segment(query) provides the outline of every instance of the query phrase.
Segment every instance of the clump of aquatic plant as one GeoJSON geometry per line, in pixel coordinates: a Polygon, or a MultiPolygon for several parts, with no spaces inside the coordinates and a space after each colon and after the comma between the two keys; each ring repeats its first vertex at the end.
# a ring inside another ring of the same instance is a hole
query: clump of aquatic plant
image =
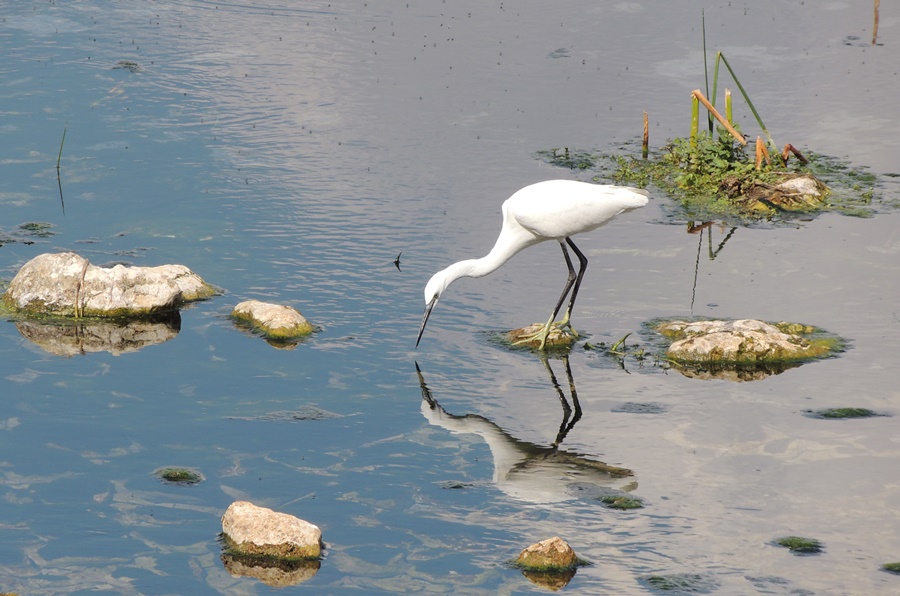
{"type": "Polygon", "coordinates": [[[900,574],[900,562],[892,562],[888,563],[884,563],[881,567],[882,570],[892,573],[896,574],[900,574]]]}
{"type": "Polygon", "coordinates": [[[786,536],[775,541],[777,545],[787,548],[792,552],[800,554],[811,554],[820,553],[823,549],[821,542],[815,539],[807,538],[796,536],[786,536]]]}
{"type": "Polygon", "coordinates": [[[832,419],[843,419],[864,418],[880,416],[881,415],[867,408],[845,407],[839,407],[820,410],[811,413],[817,418],[832,419]]]}
{"type": "Polygon", "coordinates": [[[567,147],[538,151],[536,155],[552,165],[577,170],[593,169],[596,165],[596,157],[589,152],[577,150],[571,150],[567,147]]]}
{"type": "Polygon", "coordinates": [[[627,510],[634,509],[643,508],[643,500],[637,497],[618,495],[605,495],[599,499],[605,506],[611,509],[627,510]]]}
{"type": "Polygon", "coordinates": [[[657,591],[668,592],[672,592],[680,594],[691,593],[709,593],[719,589],[720,585],[716,579],[705,575],[692,573],[681,573],[683,574],[653,575],[642,579],[642,582],[657,591]]]}
{"type": "Polygon", "coordinates": [[[664,349],[657,351],[648,351],[643,345],[636,343],[630,343],[626,342],[632,333],[628,333],[611,345],[601,341],[596,343],[587,342],[583,343],[583,350],[595,352],[604,357],[610,362],[621,368],[625,367],[626,363],[634,363],[639,367],[656,368],[662,371],[668,370],[672,363],[665,355],[664,349]]]}
{"type": "Polygon", "coordinates": [[[680,203],[681,212],[673,217],[706,220],[721,219],[748,223],[764,220],[788,220],[795,216],[830,210],[853,216],[869,216],[879,207],[900,208],[900,197],[889,204],[880,197],[877,177],[861,168],[851,166],[845,161],[799,150],[793,144],[777,145],[746,90],[723,53],[717,51],[710,94],[708,73],[706,77],[706,95],[698,88],[691,95],[691,126],[689,135],[669,141],[660,150],[650,151],[645,112],[643,142],[640,153],[595,154],[585,150],[570,148],[539,151],[537,156],[551,164],[572,169],[592,169],[599,173],[593,178],[642,187],[653,185],[680,203]],[[759,128],[749,139],[734,121],[731,91],[724,89],[724,114],[716,105],[720,65],[725,67],[759,128]],[[701,118],[701,105],[707,118],[701,118]]]}
{"type": "Polygon", "coordinates": [[[43,222],[24,222],[8,232],[0,228],[0,246],[7,244],[17,243],[29,245],[39,241],[34,239],[42,239],[51,237],[57,233],[53,229],[55,224],[43,222]]]}
{"type": "Polygon", "coordinates": [[[154,474],[163,481],[173,484],[190,485],[197,484],[205,480],[202,474],[192,469],[179,467],[164,467],[156,470],[154,474]]]}

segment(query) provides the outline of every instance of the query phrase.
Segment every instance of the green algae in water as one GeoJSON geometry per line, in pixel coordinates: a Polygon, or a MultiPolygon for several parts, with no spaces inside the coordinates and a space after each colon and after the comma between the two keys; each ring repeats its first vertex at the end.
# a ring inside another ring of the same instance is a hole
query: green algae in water
{"type": "Polygon", "coordinates": [[[580,150],[571,150],[567,147],[562,149],[555,148],[536,152],[537,157],[552,165],[560,167],[566,167],[573,170],[578,169],[582,170],[595,168],[596,162],[595,156],[589,152],[580,150]]]}
{"type": "Polygon", "coordinates": [[[889,563],[884,563],[881,567],[882,570],[886,571],[891,573],[900,575],[900,562],[893,562],[889,563]]]}
{"type": "Polygon", "coordinates": [[[823,549],[821,542],[815,539],[805,538],[797,536],[789,536],[781,538],[776,541],[777,545],[787,548],[792,552],[802,554],[811,554],[820,553],[823,549]]]}
{"type": "Polygon", "coordinates": [[[186,468],[176,467],[164,467],[156,470],[154,474],[162,480],[170,484],[191,485],[200,483],[205,479],[203,475],[197,471],[186,468]]]}
{"type": "Polygon", "coordinates": [[[816,411],[811,413],[817,418],[830,419],[844,419],[865,418],[881,416],[881,414],[865,408],[842,407],[840,408],[831,408],[816,411]]]}
{"type": "Polygon", "coordinates": [[[681,593],[711,593],[718,589],[720,585],[718,581],[713,578],[701,574],[689,573],[682,574],[660,575],[653,575],[642,579],[643,582],[655,591],[681,593]]]}
{"type": "Polygon", "coordinates": [[[611,509],[626,510],[641,508],[643,508],[643,500],[636,497],[612,495],[607,495],[600,498],[600,501],[607,507],[611,509]]]}

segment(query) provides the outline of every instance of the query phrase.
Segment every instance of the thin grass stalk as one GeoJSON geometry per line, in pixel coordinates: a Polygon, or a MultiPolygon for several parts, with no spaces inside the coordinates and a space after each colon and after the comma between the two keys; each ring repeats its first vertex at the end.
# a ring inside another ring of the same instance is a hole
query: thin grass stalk
{"type": "MultiPolygon", "coordinates": [[[[717,71],[715,74],[713,80],[713,92],[710,96],[709,85],[708,67],[705,22],[705,10],[702,8],[701,13],[702,39],[703,50],[704,68],[705,88],[707,97],[711,97],[715,98],[716,94],[717,76],[717,71]]],[[[708,114],[707,117],[710,136],[712,136],[714,128],[712,117],[708,114]]]]}
{"type": "Polygon", "coordinates": [[[60,171],[61,165],[61,157],[62,153],[67,130],[67,127],[64,127],[64,131],[62,137],[56,166],[58,183],[62,211],[65,215],[65,208],[62,189],[61,182],[61,175],[60,171]]]}
{"type": "Polygon", "coordinates": [[[698,133],[699,121],[699,101],[697,95],[692,93],[692,108],[691,117],[690,140],[690,144],[693,149],[696,145],[696,138],[698,133]]]}

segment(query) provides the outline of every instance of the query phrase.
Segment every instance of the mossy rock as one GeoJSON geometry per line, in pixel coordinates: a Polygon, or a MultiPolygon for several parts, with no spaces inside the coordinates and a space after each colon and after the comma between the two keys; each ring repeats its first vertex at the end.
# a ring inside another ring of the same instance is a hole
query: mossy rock
{"type": "Polygon", "coordinates": [[[298,310],[288,306],[269,303],[253,300],[249,300],[237,304],[232,311],[231,316],[235,321],[247,327],[253,332],[267,339],[277,342],[288,342],[305,337],[317,330],[298,310]]]}
{"type": "MultiPolygon", "coordinates": [[[[506,332],[501,339],[503,343],[515,348],[526,348],[537,349],[540,345],[540,339],[533,337],[540,333],[544,327],[544,323],[534,323],[529,325],[506,332]]],[[[555,326],[550,331],[547,337],[544,345],[544,349],[568,349],[576,342],[577,338],[576,336],[555,326]]]]}
{"type": "Polygon", "coordinates": [[[170,484],[189,485],[197,484],[203,482],[206,478],[199,472],[190,468],[178,467],[162,467],[154,471],[154,474],[163,481],[170,484]]]}
{"type": "Polygon", "coordinates": [[[667,338],[673,340],[666,353],[669,359],[676,362],[724,367],[731,366],[742,367],[803,362],[832,356],[845,348],[847,342],[811,326],[801,324],[780,322],[775,324],[752,319],[736,320],[673,320],[657,321],[652,325],[658,333],[667,338]]]}

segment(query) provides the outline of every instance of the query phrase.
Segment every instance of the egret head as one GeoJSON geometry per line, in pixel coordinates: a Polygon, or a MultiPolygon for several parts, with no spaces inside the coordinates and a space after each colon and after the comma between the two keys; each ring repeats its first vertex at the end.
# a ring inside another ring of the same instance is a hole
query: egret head
{"type": "Polygon", "coordinates": [[[428,319],[441,294],[449,283],[447,280],[444,270],[435,274],[426,285],[424,292],[425,309],[416,344],[418,346],[428,319]]]}

